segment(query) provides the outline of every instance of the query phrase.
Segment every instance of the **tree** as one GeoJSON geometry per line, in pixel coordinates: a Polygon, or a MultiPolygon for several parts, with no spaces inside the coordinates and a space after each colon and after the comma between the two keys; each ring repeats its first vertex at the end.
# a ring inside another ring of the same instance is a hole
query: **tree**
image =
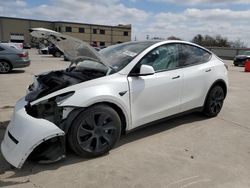
{"type": "Polygon", "coordinates": [[[183,40],[179,38],[174,36],[171,36],[166,39],[168,40],[183,40]]]}
{"type": "Polygon", "coordinates": [[[225,37],[223,37],[220,35],[218,35],[213,37],[208,35],[203,36],[200,34],[196,35],[192,40],[192,42],[202,46],[211,47],[232,47],[232,45],[240,45],[240,43],[231,42],[225,37]]]}
{"type": "Polygon", "coordinates": [[[192,42],[200,45],[203,45],[204,37],[200,34],[196,35],[192,40],[192,42]]]}
{"type": "Polygon", "coordinates": [[[152,37],[151,40],[166,40],[164,38],[160,37],[152,37]]]}
{"type": "Polygon", "coordinates": [[[236,41],[231,42],[231,47],[236,48],[247,48],[247,45],[242,41],[238,38],[236,41]]]}
{"type": "Polygon", "coordinates": [[[218,35],[215,37],[215,45],[219,47],[231,47],[230,44],[230,43],[227,38],[223,38],[222,36],[218,35]]]}

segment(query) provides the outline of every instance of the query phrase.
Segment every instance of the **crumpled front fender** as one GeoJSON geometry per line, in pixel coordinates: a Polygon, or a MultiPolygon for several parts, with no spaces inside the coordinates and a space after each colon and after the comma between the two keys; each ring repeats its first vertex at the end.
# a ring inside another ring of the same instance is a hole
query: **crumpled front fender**
{"type": "Polygon", "coordinates": [[[4,139],[1,145],[1,150],[4,157],[10,164],[18,168],[21,168],[27,158],[30,154],[38,145],[47,140],[51,138],[59,136],[63,136],[65,133],[53,123],[48,121],[44,119],[38,119],[31,116],[26,112],[25,107],[27,103],[23,97],[16,104],[12,118],[9,124],[5,133],[4,139]]]}

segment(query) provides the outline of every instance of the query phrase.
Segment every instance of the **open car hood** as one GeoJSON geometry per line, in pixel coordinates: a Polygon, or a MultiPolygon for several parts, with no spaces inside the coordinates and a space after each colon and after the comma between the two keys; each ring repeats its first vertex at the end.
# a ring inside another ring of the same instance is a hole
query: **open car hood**
{"type": "Polygon", "coordinates": [[[66,35],[60,33],[55,31],[43,28],[32,28],[29,30],[31,35],[32,36],[36,38],[45,39],[52,43],[63,52],[66,57],[73,63],[77,63],[84,60],[91,60],[102,63],[103,64],[108,67],[110,66],[105,62],[105,61],[103,57],[91,46],[87,43],[79,39],[66,35]]]}

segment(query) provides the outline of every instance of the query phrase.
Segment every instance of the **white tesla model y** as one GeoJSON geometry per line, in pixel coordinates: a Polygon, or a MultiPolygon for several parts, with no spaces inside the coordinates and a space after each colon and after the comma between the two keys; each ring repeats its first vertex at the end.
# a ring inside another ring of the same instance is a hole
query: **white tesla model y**
{"type": "Polygon", "coordinates": [[[227,93],[228,78],[226,65],[216,55],[204,48],[188,42],[180,41],[136,41],[111,46],[98,52],[87,44],[77,39],[52,31],[40,28],[30,29],[32,37],[45,38],[56,45],[67,57],[71,62],[71,66],[65,70],[52,71],[35,76],[34,83],[29,86],[26,96],[20,99],[16,104],[13,115],[1,146],[2,153],[6,160],[14,166],[20,168],[28,157],[39,160],[57,161],[65,156],[65,146],[69,146],[75,153],[81,156],[94,157],[107,153],[119,139],[120,135],[138,127],[168,117],[192,111],[201,111],[209,117],[215,117],[220,111],[227,93]]]}

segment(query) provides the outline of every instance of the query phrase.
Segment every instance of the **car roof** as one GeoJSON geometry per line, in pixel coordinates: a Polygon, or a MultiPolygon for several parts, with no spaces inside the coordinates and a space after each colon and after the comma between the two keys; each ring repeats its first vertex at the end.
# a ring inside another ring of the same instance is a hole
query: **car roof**
{"type": "Polygon", "coordinates": [[[148,43],[149,45],[151,44],[153,45],[159,43],[165,44],[172,43],[176,43],[187,44],[199,47],[205,49],[205,48],[194,43],[188,42],[189,41],[177,40],[144,40],[140,41],[133,41],[121,43],[124,44],[128,43],[130,44],[132,43],[137,44],[144,43],[142,44],[148,43]]]}
{"type": "Polygon", "coordinates": [[[195,46],[200,48],[212,54],[214,54],[211,51],[201,46],[191,42],[180,40],[145,40],[141,41],[133,41],[122,43],[124,44],[129,43],[127,44],[136,43],[134,44],[138,43],[136,44],[144,43],[142,44],[148,43],[150,46],[159,44],[161,45],[174,43],[185,44],[195,46]]]}

